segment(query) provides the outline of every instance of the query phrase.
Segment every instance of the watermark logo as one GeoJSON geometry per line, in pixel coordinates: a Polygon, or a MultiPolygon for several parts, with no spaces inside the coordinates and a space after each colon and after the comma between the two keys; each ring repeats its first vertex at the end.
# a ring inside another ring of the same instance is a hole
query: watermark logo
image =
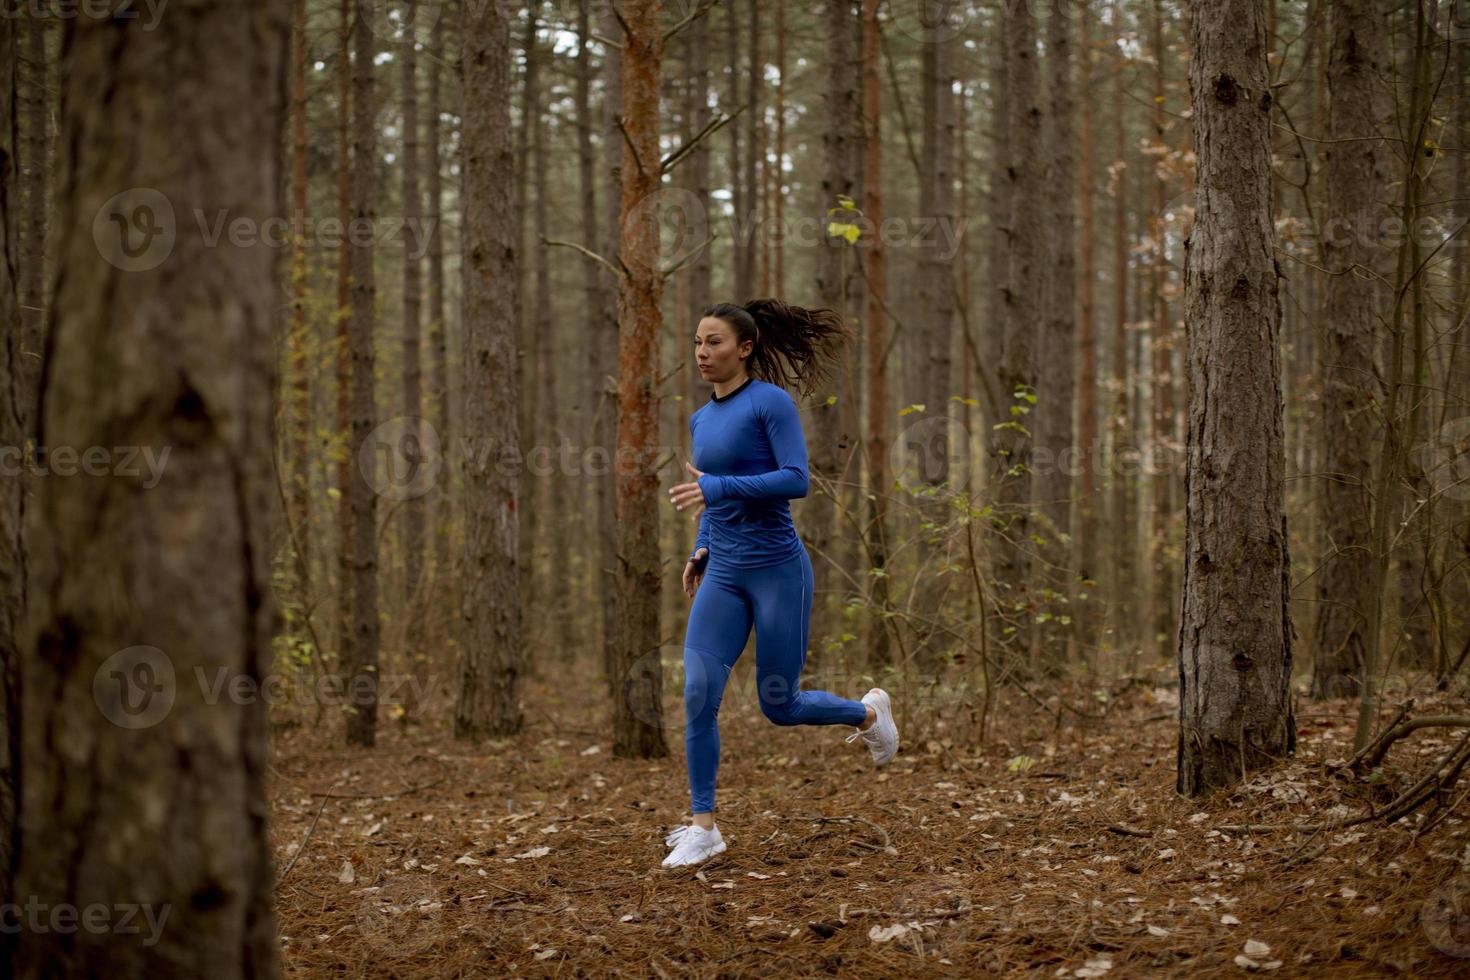
{"type": "Polygon", "coordinates": [[[976,13],[976,4],[971,0],[889,0],[887,7],[887,20],[901,33],[921,43],[939,43],[952,40],[967,31],[976,13]]]}
{"type": "Polygon", "coordinates": [[[973,899],[970,891],[957,876],[934,875],[921,878],[899,891],[891,908],[893,915],[891,922],[869,926],[870,941],[891,944],[921,957],[943,959],[963,948],[971,938],[970,919],[973,909],[973,899]]]}
{"type": "Polygon", "coordinates": [[[963,491],[968,483],[971,471],[970,434],[966,426],[944,414],[937,413],[915,418],[900,430],[888,451],[888,466],[892,477],[906,487],[918,489],[941,485],[953,492],[963,491]]]}
{"type": "Polygon", "coordinates": [[[715,671],[728,673],[713,654],[695,655],[692,650],[687,657],[681,647],[665,645],[641,655],[629,668],[623,679],[622,692],[630,713],[646,726],[669,732],[684,730],[690,719],[699,717],[710,696],[715,671]]]}
{"type": "Polygon", "coordinates": [[[94,217],[92,229],[94,242],[103,258],[114,267],[127,272],[142,272],[157,268],[171,255],[176,242],[177,229],[173,205],[165,195],[154,188],[134,187],[119,193],[103,204],[94,217]]]}
{"type": "MultiPolygon", "coordinates": [[[[658,228],[658,271],[665,276],[692,258],[710,240],[708,210],[697,194],[687,188],[674,186],[664,186],[639,200],[623,219],[623,228],[636,230],[649,221],[658,228]]],[[[640,259],[629,259],[635,271],[651,271],[639,268],[640,259]]]]}
{"type": "Polygon", "coordinates": [[[164,719],[172,708],[176,694],[175,672],[170,658],[158,647],[139,645],[126,648],[112,655],[96,671],[93,682],[94,700],[104,717],[120,728],[135,730],[149,728],[164,719]]]}
{"type": "MultiPolygon", "coordinates": [[[[382,41],[392,45],[401,44],[410,36],[418,44],[429,44],[434,27],[445,15],[444,0],[370,0],[370,2],[360,2],[358,6],[371,32],[382,41]]],[[[489,2],[505,2],[505,0],[468,0],[468,2],[482,5],[489,2]]]]}
{"type": "Polygon", "coordinates": [[[439,934],[438,916],[444,905],[437,887],[429,875],[403,874],[388,879],[383,885],[369,890],[357,911],[356,918],[359,931],[364,941],[385,955],[400,957],[420,951],[432,943],[439,934]]]}
{"type": "Polygon", "coordinates": [[[1435,494],[1454,500],[1470,500],[1470,416],[1445,422],[1419,449],[1419,462],[1435,494]]]}
{"type": "Polygon", "coordinates": [[[1459,958],[1470,958],[1470,877],[1460,876],[1443,883],[1428,896],[1421,910],[1421,925],[1426,936],[1435,948],[1446,955],[1459,958]]]}
{"type": "Polygon", "coordinates": [[[98,668],[93,681],[93,699],[102,715],[122,729],[139,730],[157,725],[167,717],[180,694],[180,681],[192,681],[198,702],[211,708],[222,703],[238,706],[252,704],[349,707],[421,703],[427,692],[435,687],[435,679],[410,673],[366,674],[344,677],[324,673],[307,679],[279,673],[256,675],[222,664],[209,667],[198,663],[180,677],[169,655],[155,646],[133,646],[115,653],[98,668]]]}
{"type": "Polygon", "coordinates": [[[438,219],[427,217],[359,217],[345,222],[334,216],[314,216],[299,212],[289,215],[232,214],[227,208],[208,209],[200,207],[188,208],[182,224],[171,199],[154,187],[133,187],[110,198],[95,214],[92,227],[94,243],[104,261],[125,272],[144,272],[158,267],[172,255],[181,233],[196,235],[199,246],[210,249],[222,247],[287,249],[298,245],[308,248],[399,248],[415,259],[425,257],[438,219]]]}
{"type": "Polygon", "coordinates": [[[375,428],[359,447],[358,463],[365,480],[375,493],[388,499],[400,501],[421,497],[435,489],[443,463],[443,456],[437,430],[426,419],[415,416],[399,416],[384,422],[375,428]]]}

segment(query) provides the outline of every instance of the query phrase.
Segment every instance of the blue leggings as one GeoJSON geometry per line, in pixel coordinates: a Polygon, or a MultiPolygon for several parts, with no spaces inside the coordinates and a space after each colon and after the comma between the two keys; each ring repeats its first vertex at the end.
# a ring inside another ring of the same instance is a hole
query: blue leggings
{"type": "Polygon", "coordinates": [[[866,705],[825,692],[800,690],[800,678],[806,658],[809,622],[813,596],[813,572],[804,545],[799,554],[784,563],[760,568],[738,568],[710,558],[692,604],[685,641],[685,735],[692,813],[714,812],[716,775],[720,750],[717,716],[728,676],[743,650],[753,624],[757,637],[756,668],[759,701],[763,714],[776,725],[859,725],[866,719],[866,705]]]}

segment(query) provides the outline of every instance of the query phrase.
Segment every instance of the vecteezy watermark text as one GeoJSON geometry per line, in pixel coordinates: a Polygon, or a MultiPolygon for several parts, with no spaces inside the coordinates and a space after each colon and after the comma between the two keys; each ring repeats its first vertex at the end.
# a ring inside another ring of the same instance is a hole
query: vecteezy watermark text
{"type": "Polygon", "coordinates": [[[22,932],[70,934],[82,931],[92,934],[144,935],[142,945],[150,947],[158,942],[172,907],[169,903],[156,907],[149,903],[91,903],[81,907],[70,903],[48,903],[40,901],[37,896],[29,896],[24,903],[8,902],[0,905],[0,933],[12,935],[22,932]]]}
{"type": "Polygon", "coordinates": [[[143,486],[150,490],[160,482],[172,447],[164,446],[160,449],[150,446],[91,446],[83,448],[66,445],[23,448],[16,446],[0,446],[0,477],[14,477],[24,473],[33,476],[75,476],[79,473],[89,476],[143,477],[143,486]]]}
{"type": "Polygon", "coordinates": [[[14,4],[0,4],[0,18],[13,19],[24,18],[38,20],[46,18],[69,19],[84,17],[91,19],[124,22],[137,20],[146,13],[146,18],[140,26],[142,31],[152,31],[157,27],[169,0],[23,0],[14,4]]]}
{"type": "MultiPolygon", "coordinates": [[[[426,255],[437,219],[410,217],[355,218],[345,222],[335,217],[313,217],[300,212],[290,215],[232,215],[229,209],[194,207],[183,213],[192,218],[199,242],[208,249],[226,245],[236,248],[290,248],[299,243],[303,248],[400,247],[416,260],[426,255]]],[[[113,196],[99,208],[91,223],[94,243],[100,255],[112,266],[127,272],[144,272],[158,267],[170,257],[181,235],[188,232],[187,217],[181,216],[168,196],[153,187],[132,187],[113,196]]]]}

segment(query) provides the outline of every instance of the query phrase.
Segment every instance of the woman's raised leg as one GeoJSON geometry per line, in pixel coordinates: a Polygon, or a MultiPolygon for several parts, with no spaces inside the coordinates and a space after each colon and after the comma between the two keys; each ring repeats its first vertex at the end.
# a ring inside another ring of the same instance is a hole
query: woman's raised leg
{"type": "Polygon", "coordinates": [[[762,712],[777,725],[827,725],[844,724],[856,727],[866,722],[868,707],[859,701],[843,698],[824,691],[801,691],[800,678],[806,660],[813,591],[813,576],[810,560],[804,547],[796,558],[776,566],[742,570],[754,609],[754,623],[757,640],[757,688],[762,712]]]}

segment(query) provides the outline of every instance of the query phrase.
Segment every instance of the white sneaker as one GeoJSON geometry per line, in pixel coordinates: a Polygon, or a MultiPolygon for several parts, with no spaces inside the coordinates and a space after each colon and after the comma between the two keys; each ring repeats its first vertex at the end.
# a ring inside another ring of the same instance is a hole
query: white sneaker
{"type": "Polygon", "coordinates": [[[717,826],[707,832],[696,825],[682,825],[671,832],[666,838],[665,843],[674,849],[662,862],[663,867],[670,868],[702,862],[726,850],[726,845],[717,826]]]}
{"type": "Polygon", "coordinates": [[[876,766],[881,767],[887,764],[896,753],[899,743],[898,731],[892,716],[890,696],[883,689],[875,688],[863,696],[862,703],[873,708],[876,715],[874,723],[867,729],[858,729],[845,738],[846,743],[861,737],[867,742],[876,766]]]}

